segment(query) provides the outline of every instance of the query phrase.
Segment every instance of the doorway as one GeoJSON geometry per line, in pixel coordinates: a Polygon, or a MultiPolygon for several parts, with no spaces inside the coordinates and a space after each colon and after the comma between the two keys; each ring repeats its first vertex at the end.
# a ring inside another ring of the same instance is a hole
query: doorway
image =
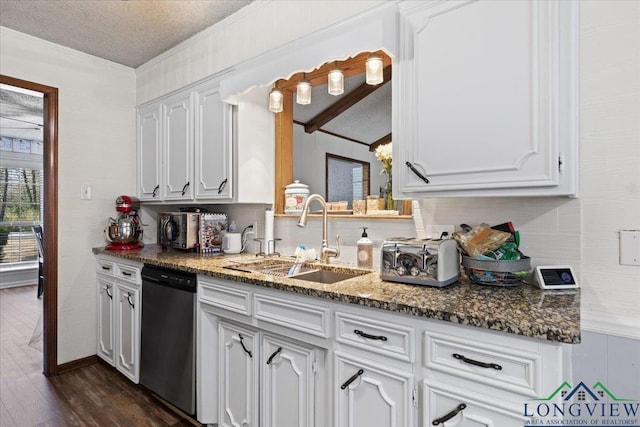
{"type": "Polygon", "coordinates": [[[43,169],[44,173],[43,198],[43,226],[45,233],[43,244],[44,248],[44,255],[43,274],[44,278],[43,313],[43,374],[48,377],[58,375],[57,356],[57,276],[58,218],[57,214],[58,210],[57,192],[58,182],[58,140],[57,136],[58,114],[58,89],[56,88],[0,74],[0,83],[41,93],[43,94],[43,169]]]}

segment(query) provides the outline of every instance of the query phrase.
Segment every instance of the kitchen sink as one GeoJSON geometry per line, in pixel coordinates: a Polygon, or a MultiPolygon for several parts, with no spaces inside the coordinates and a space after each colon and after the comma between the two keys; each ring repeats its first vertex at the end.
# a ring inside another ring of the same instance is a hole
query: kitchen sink
{"type": "Polygon", "coordinates": [[[355,271],[351,272],[343,272],[327,270],[315,270],[312,271],[300,273],[294,276],[295,279],[316,282],[326,284],[330,284],[356,277],[360,276],[368,272],[355,271]]]}
{"type": "Polygon", "coordinates": [[[329,269],[325,266],[317,264],[304,264],[295,275],[289,275],[289,272],[295,264],[295,259],[279,258],[264,259],[249,261],[235,261],[225,266],[225,268],[246,272],[264,274],[279,277],[289,277],[301,280],[309,281],[326,284],[330,284],[362,275],[370,271],[354,270],[343,268],[338,268],[332,267],[329,269]]]}

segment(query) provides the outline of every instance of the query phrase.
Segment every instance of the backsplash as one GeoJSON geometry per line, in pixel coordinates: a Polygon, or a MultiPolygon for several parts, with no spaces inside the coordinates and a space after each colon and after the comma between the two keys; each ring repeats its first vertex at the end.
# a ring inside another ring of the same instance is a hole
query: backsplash
{"type": "Polygon", "coordinates": [[[580,261],[581,204],[579,199],[559,198],[468,198],[446,199],[428,199],[417,201],[418,208],[414,209],[419,237],[420,235],[420,216],[425,229],[430,225],[454,225],[458,227],[461,222],[473,226],[484,222],[493,225],[511,221],[516,229],[520,231],[520,250],[526,255],[532,258],[532,266],[567,264],[571,265],[579,277],[580,261]]]}

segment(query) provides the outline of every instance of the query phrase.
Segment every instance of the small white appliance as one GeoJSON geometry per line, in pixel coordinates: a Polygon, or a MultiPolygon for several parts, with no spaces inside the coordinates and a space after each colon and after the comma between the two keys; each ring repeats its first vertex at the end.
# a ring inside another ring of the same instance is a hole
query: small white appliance
{"type": "Polygon", "coordinates": [[[222,240],[222,251],[227,254],[239,254],[242,249],[242,244],[241,233],[232,232],[228,232],[223,235],[222,240]]]}

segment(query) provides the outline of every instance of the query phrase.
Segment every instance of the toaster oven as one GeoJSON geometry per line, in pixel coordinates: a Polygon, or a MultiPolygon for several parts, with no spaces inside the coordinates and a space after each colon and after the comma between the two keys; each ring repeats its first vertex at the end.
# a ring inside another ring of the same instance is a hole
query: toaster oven
{"type": "Polygon", "coordinates": [[[200,213],[186,212],[164,212],[158,214],[158,244],[165,248],[169,247],[181,249],[197,249],[199,246],[199,235],[200,213]]]}
{"type": "Polygon", "coordinates": [[[390,281],[429,286],[442,287],[457,282],[460,277],[460,266],[459,255],[456,241],[452,239],[425,239],[403,238],[391,238],[384,241],[381,250],[381,278],[386,281],[390,281]]]}

